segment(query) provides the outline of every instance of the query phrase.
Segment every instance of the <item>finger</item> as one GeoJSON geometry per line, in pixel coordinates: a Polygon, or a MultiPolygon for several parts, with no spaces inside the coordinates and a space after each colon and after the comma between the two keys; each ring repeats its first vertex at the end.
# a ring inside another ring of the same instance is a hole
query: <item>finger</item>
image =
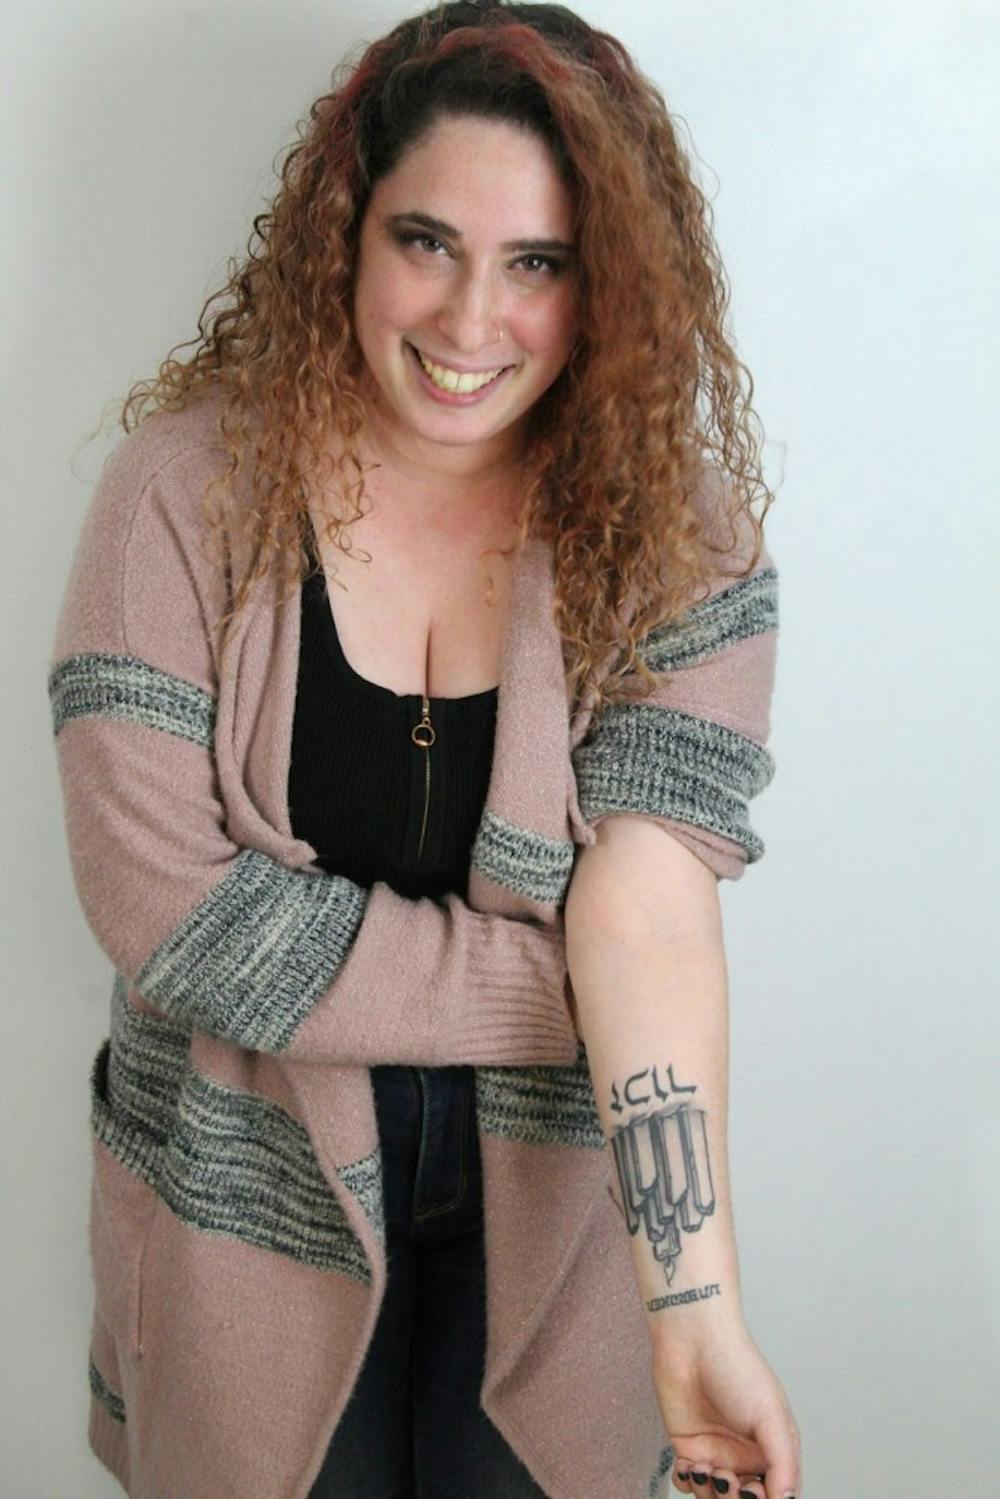
{"type": "Polygon", "coordinates": [[[689,1473],[691,1464],[689,1459],[680,1454],[675,1454],[673,1473],[673,1484],[678,1491],[684,1494],[690,1494],[692,1490],[689,1478],[689,1473]]]}
{"type": "Polygon", "coordinates": [[[798,1430],[790,1411],[783,1412],[774,1412],[762,1422],[757,1437],[765,1458],[766,1479],[765,1484],[766,1499],[801,1499],[801,1448],[798,1430]]]}
{"type": "Polygon", "coordinates": [[[764,1483],[757,1475],[745,1475],[739,1479],[737,1494],[739,1499],[766,1499],[764,1483]]]}
{"type": "Polygon", "coordinates": [[[711,1488],[707,1491],[712,1495],[725,1496],[725,1499],[737,1499],[738,1484],[735,1472],[729,1469],[714,1467],[711,1472],[710,1477],[711,1488]]]}
{"type": "Polygon", "coordinates": [[[690,1464],[690,1474],[691,1492],[700,1499],[714,1499],[715,1491],[711,1484],[712,1464],[703,1459],[694,1459],[690,1464]]]}

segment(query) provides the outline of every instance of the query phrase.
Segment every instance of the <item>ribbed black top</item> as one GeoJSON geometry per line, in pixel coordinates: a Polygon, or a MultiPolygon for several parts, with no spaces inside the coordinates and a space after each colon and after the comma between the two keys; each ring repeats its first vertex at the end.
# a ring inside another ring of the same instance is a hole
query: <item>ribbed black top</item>
{"type": "Polygon", "coordinates": [[[466,898],[470,852],[486,797],[492,765],[498,688],[456,698],[429,698],[429,715],[436,739],[428,750],[412,742],[411,731],[422,719],[421,695],[399,694],[356,673],[343,654],[330,604],[323,570],[304,580],[301,590],[301,632],[288,793],[293,836],[307,840],[317,851],[321,869],[346,876],[366,888],[381,879],[405,897],[439,896],[452,889],[466,898]]]}

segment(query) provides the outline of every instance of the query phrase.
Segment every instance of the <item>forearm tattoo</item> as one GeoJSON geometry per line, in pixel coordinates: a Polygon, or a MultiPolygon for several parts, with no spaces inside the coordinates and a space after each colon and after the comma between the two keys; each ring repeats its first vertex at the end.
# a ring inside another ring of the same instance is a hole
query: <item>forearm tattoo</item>
{"type": "MultiPolygon", "coordinates": [[[[664,1073],[655,1065],[627,1078],[621,1090],[616,1082],[612,1084],[610,1110],[624,1119],[609,1134],[618,1177],[625,1220],[630,1236],[641,1228],[657,1259],[663,1266],[668,1287],[673,1281],[682,1245],[681,1231],[693,1232],[700,1229],[704,1217],[713,1213],[715,1205],[703,1111],[682,1095],[696,1093],[695,1085],[676,1085],[670,1064],[664,1073]]],[[[707,1294],[718,1293],[718,1286],[711,1287],[707,1294]]]]}

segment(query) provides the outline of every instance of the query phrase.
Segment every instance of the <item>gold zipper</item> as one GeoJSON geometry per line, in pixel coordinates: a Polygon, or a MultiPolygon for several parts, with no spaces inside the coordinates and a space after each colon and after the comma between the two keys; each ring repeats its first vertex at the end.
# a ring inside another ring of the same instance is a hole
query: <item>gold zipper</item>
{"type": "Polygon", "coordinates": [[[422,694],[422,717],[420,722],[411,729],[411,739],[414,744],[426,750],[425,761],[425,790],[423,816],[417,856],[419,861],[423,848],[428,816],[431,772],[429,751],[436,738],[436,734],[430,719],[429,710],[429,700],[426,694],[422,694]]]}

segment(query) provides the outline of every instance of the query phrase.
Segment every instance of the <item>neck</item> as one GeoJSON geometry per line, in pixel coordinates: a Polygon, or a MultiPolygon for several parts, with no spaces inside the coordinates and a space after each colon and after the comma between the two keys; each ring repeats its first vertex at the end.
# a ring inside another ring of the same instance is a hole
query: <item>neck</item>
{"type": "Polygon", "coordinates": [[[368,424],[360,436],[356,448],[365,473],[365,509],[374,517],[392,512],[393,523],[404,528],[411,524],[425,535],[430,532],[459,539],[474,534],[512,534],[521,510],[526,484],[522,455],[514,456],[509,448],[504,452],[447,448],[434,444],[405,446],[368,424]]]}
{"type": "Polygon", "coordinates": [[[504,431],[475,444],[431,442],[399,430],[397,424],[387,417],[377,392],[366,400],[366,424],[358,447],[364,464],[376,464],[395,488],[401,486],[409,498],[407,503],[421,511],[443,511],[477,504],[477,499],[522,488],[525,451],[523,419],[504,431]]]}

